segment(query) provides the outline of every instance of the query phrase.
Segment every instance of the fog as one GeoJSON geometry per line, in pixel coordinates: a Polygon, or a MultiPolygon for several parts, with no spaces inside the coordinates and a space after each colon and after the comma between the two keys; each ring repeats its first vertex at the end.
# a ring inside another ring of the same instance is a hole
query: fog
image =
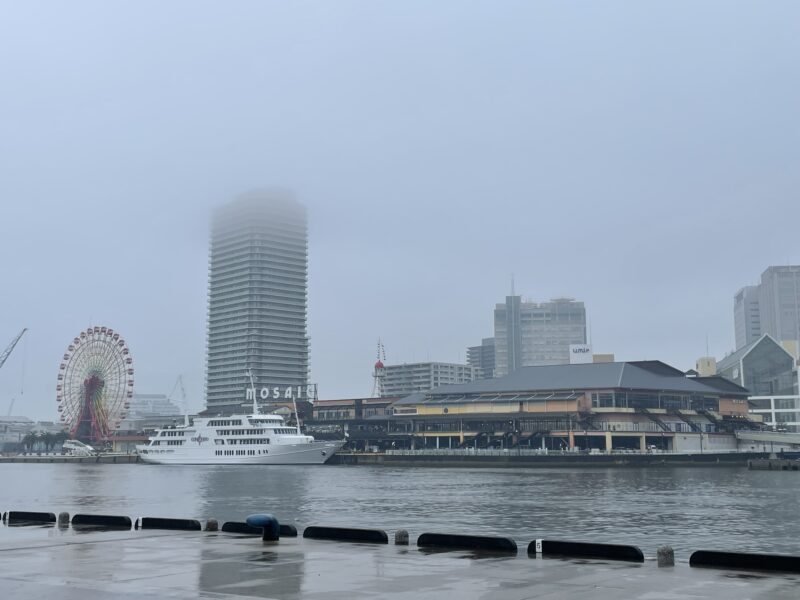
{"type": "Polygon", "coordinates": [[[422,360],[464,361],[465,348],[492,334],[492,309],[509,292],[512,273],[517,292],[538,301],[566,295],[586,302],[595,352],[614,352],[618,359],[660,359],[685,370],[708,349],[719,358],[733,348],[733,294],[772,264],[799,263],[800,171],[800,6],[795,2],[441,2],[320,0],[316,2],[0,2],[0,350],[24,327],[31,329],[0,372],[0,416],[16,396],[15,414],[54,420],[57,366],[69,341],[89,324],[108,325],[123,334],[135,360],[137,393],[167,393],[182,373],[194,408],[203,407],[209,225],[212,208],[250,189],[277,185],[293,190],[309,210],[309,321],[311,377],[323,399],[369,395],[377,337],[384,341],[388,363],[422,360]]]}

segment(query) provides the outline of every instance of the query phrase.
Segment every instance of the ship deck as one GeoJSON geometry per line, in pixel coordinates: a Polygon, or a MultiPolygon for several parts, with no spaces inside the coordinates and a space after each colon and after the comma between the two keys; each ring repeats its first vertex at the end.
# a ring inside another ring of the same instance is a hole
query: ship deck
{"type": "Polygon", "coordinates": [[[532,598],[652,599],[693,598],[796,598],[800,583],[799,575],[769,574],[693,568],[680,562],[674,567],[658,568],[653,560],[635,564],[589,560],[528,558],[521,540],[518,556],[502,556],[464,551],[423,551],[412,544],[420,532],[411,532],[412,546],[382,545],[284,538],[277,542],[263,542],[260,537],[223,533],[140,530],[113,531],[64,529],[51,526],[2,527],[0,531],[0,590],[3,598],[52,598],[90,600],[98,598],[228,598],[318,598],[326,600],[368,598],[501,598],[510,600],[532,598]]]}

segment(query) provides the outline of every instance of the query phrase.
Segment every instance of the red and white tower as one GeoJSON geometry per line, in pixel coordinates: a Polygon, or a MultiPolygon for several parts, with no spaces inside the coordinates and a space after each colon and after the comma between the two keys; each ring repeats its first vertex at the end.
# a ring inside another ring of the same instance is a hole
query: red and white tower
{"type": "Polygon", "coordinates": [[[374,383],[371,397],[376,398],[381,396],[383,388],[383,378],[385,374],[384,362],[385,360],[385,351],[382,343],[379,338],[377,345],[377,359],[374,365],[373,374],[374,383]]]}

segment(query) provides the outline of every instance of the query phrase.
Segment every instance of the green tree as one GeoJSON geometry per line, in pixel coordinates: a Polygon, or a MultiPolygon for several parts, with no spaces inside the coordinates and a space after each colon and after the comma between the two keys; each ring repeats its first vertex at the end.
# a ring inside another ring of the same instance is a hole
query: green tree
{"type": "Polygon", "coordinates": [[[34,431],[29,432],[22,438],[21,443],[24,449],[28,451],[31,451],[38,440],[38,436],[34,431]]]}
{"type": "Polygon", "coordinates": [[[61,431],[53,435],[54,442],[54,446],[60,450],[66,440],[70,438],[66,431],[61,431]]]}

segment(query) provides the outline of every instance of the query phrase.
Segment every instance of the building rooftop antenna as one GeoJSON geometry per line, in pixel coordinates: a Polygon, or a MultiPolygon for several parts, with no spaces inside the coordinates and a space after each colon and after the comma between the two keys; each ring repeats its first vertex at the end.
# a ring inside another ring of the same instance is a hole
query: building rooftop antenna
{"type": "Polygon", "coordinates": [[[373,376],[373,388],[371,397],[376,398],[380,397],[383,389],[382,383],[385,373],[384,364],[386,359],[384,347],[379,337],[377,344],[376,361],[374,365],[373,376]]]}

